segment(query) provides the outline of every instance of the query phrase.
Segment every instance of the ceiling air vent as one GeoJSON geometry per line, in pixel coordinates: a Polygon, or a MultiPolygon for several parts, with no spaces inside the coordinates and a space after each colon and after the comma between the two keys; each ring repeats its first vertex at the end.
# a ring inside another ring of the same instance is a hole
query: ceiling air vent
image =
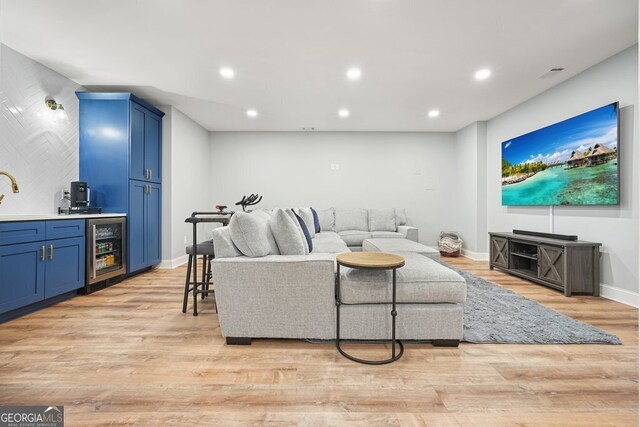
{"type": "Polygon", "coordinates": [[[548,71],[539,77],[542,79],[546,79],[551,78],[557,75],[566,69],[563,67],[555,67],[557,68],[552,68],[548,71]]]}

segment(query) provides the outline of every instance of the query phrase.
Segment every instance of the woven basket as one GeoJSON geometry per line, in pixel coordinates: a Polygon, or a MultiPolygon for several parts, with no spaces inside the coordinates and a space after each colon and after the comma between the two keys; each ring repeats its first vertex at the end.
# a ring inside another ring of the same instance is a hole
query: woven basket
{"type": "Polygon", "coordinates": [[[462,251],[458,250],[457,251],[449,253],[449,252],[440,251],[441,256],[448,257],[457,257],[461,256],[461,252],[462,251]]]}

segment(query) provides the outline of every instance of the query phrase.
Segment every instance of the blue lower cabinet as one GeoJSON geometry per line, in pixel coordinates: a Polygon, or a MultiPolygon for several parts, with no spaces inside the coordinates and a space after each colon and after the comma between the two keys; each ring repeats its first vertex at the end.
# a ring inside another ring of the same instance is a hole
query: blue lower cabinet
{"type": "Polygon", "coordinates": [[[73,295],[73,291],[85,286],[85,229],[84,220],[59,220],[55,221],[11,222],[0,223],[0,321],[31,311],[73,295]]]}
{"type": "Polygon", "coordinates": [[[149,184],[149,190],[146,201],[146,209],[145,213],[146,219],[145,236],[147,252],[147,261],[148,265],[155,265],[161,262],[161,257],[161,184],[149,184]]]}
{"type": "Polygon", "coordinates": [[[46,243],[45,281],[44,292],[44,297],[49,298],[84,287],[85,281],[85,239],[81,237],[48,241],[46,243]]]}
{"type": "Polygon", "coordinates": [[[18,244],[6,246],[0,246],[0,314],[40,301],[44,299],[45,268],[44,253],[44,242],[31,242],[33,243],[18,244]]]}
{"type": "Polygon", "coordinates": [[[145,227],[146,223],[145,212],[145,203],[149,184],[143,181],[131,180],[129,191],[129,211],[127,221],[128,232],[127,235],[128,242],[127,263],[128,272],[134,272],[147,267],[146,260],[146,254],[145,227]]]}
{"type": "Polygon", "coordinates": [[[151,183],[135,180],[130,180],[129,193],[129,210],[127,222],[128,232],[128,272],[134,272],[158,264],[161,260],[161,184],[151,183]]]}

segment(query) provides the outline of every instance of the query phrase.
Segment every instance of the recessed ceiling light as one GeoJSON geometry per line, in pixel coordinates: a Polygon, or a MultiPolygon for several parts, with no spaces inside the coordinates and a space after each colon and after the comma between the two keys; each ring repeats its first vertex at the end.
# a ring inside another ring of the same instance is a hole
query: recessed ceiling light
{"type": "Polygon", "coordinates": [[[345,118],[349,116],[350,114],[349,110],[345,109],[341,109],[338,111],[338,115],[343,118],[345,118]]]}
{"type": "Polygon", "coordinates": [[[257,117],[258,113],[255,109],[250,109],[246,111],[247,116],[251,118],[253,118],[257,117]]]}
{"type": "Polygon", "coordinates": [[[360,79],[362,75],[362,71],[358,68],[355,67],[353,68],[348,69],[346,74],[348,78],[349,79],[354,81],[360,79]]]}
{"type": "Polygon", "coordinates": [[[440,111],[435,109],[434,110],[430,110],[428,113],[428,116],[431,118],[435,118],[439,116],[440,115],[440,111]]]}
{"type": "Polygon", "coordinates": [[[230,79],[234,78],[235,74],[234,70],[232,68],[226,67],[222,67],[221,69],[220,67],[219,73],[222,77],[226,79],[230,79]]]}
{"type": "Polygon", "coordinates": [[[484,80],[490,77],[491,75],[491,70],[487,68],[477,70],[474,76],[476,80],[484,80]]]}

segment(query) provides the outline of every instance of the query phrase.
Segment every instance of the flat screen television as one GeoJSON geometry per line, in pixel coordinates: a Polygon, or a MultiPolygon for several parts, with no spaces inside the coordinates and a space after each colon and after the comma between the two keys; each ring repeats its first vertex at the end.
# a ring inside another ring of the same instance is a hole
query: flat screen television
{"type": "Polygon", "coordinates": [[[521,136],[502,142],[502,206],[565,205],[619,205],[619,106],[616,102],[521,136]]]}

